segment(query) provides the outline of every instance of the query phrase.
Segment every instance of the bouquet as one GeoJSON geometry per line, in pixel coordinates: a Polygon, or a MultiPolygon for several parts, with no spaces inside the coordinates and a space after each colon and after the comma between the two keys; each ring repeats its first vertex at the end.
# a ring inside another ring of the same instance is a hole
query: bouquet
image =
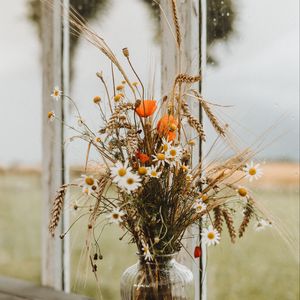
{"type": "MultiPolygon", "coordinates": [[[[86,141],[89,150],[94,146],[104,167],[93,174],[85,173],[78,179],[60,188],[54,201],[49,229],[53,236],[61,215],[67,189],[71,187],[80,189],[86,198],[85,205],[76,204],[76,210],[88,214],[88,230],[86,246],[92,262],[93,257],[101,255],[98,243],[92,233],[98,220],[104,216],[103,228],[108,223],[113,223],[122,228],[130,237],[130,242],[135,243],[144,266],[145,276],[139,279],[140,284],[151,277],[157,282],[163,279],[156,276],[160,258],[179,252],[183,246],[182,241],[187,229],[194,224],[202,224],[202,242],[208,246],[220,243],[223,226],[227,227],[232,243],[243,236],[251,218],[256,219],[258,229],[272,224],[262,213],[248,188],[239,184],[242,179],[247,178],[251,181],[262,177],[262,169],[252,161],[254,152],[249,148],[236,151],[232,156],[223,161],[207,162],[205,155],[196,162],[194,148],[200,143],[205,143],[206,137],[202,123],[192,114],[189,103],[197,101],[218,135],[217,139],[230,144],[230,126],[219,121],[213,112],[214,104],[205,100],[193,85],[201,80],[199,75],[178,73],[168,94],[156,99],[146,97],[144,84],[134,67],[128,49],[124,48],[122,52],[132,71],[133,76],[126,73],[114,53],[100,36],[87,26],[78,13],[71,9],[70,16],[71,29],[77,35],[82,34],[104,54],[121,76],[122,80],[115,85],[115,76],[109,84],[101,72],[96,74],[102,84],[105,97],[95,96],[92,101],[99,114],[102,126],[94,132],[82,117],[74,100],[58,88],[53,89],[52,97],[57,100],[70,101],[75,108],[78,125],[66,125],[75,131],[76,137],[86,141]],[[233,216],[238,211],[242,212],[243,218],[237,230],[234,225],[233,216]],[[156,265],[155,272],[148,265],[152,263],[156,265]]],[[[154,298],[158,291],[153,289],[150,296],[135,299],[178,299],[170,294],[165,298],[154,298]]],[[[177,44],[180,45],[180,36],[176,6],[174,6],[174,17],[177,33],[177,44]]],[[[194,257],[198,258],[201,254],[200,243],[194,250],[194,257]]],[[[50,121],[58,119],[54,111],[49,111],[48,116],[50,121]]],[[[95,271],[95,266],[93,262],[91,270],[95,271]]]]}

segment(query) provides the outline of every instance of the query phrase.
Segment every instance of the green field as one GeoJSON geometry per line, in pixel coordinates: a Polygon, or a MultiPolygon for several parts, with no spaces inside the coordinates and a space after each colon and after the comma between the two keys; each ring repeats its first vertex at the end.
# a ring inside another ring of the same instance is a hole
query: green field
{"type": "MultiPolygon", "coordinates": [[[[231,245],[225,234],[221,244],[217,247],[210,248],[208,255],[208,300],[299,300],[299,263],[298,258],[299,248],[299,192],[295,189],[286,189],[277,187],[277,189],[256,191],[261,202],[272,211],[273,215],[280,219],[282,226],[289,234],[293,241],[292,250],[274,228],[258,233],[254,232],[251,224],[245,239],[240,240],[237,244],[231,245]]],[[[38,282],[40,281],[40,248],[41,234],[40,230],[41,216],[41,187],[38,174],[27,175],[3,173],[0,177],[0,276],[11,276],[38,282]]],[[[126,242],[120,242],[119,238],[121,234],[117,227],[112,226],[107,228],[102,240],[103,261],[99,266],[99,271],[103,298],[110,300],[119,299],[119,279],[123,270],[135,261],[134,247],[128,246],[126,242]]],[[[94,279],[90,274],[86,275],[85,268],[81,267],[77,273],[77,266],[84,238],[82,234],[87,225],[83,222],[78,224],[75,230],[80,229],[78,234],[72,232],[73,268],[73,286],[76,292],[89,294],[95,296],[96,292],[94,279]]]]}

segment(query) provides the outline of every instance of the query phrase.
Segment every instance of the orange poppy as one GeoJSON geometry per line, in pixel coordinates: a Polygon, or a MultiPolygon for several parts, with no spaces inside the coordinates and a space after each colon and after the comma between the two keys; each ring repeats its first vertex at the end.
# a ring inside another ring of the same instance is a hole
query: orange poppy
{"type": "Polygon", "coordinates": [[[149,159],[150,159],[148,155],[140,152],[138,152],[137,151],[136,156],[143,164],[149,161],[149,159]]]}
{"type": "Polygon", "coordinates": [[[164,115],[159,121],[157,125],[157,129],[158,133],[162,136],[166,136],[168,140],[169,141],[173,141],[176,137],[176,131],[178,124],[177,120],[171,115],[164,115]]]}
{"type": "Polygon", "coordinates": [[[143,100],[139,106],[135,110],[137,114],[141,117],[148,117],[152,115],[155,111],[157,107],[157,103],[156,100],[143,100]]]}

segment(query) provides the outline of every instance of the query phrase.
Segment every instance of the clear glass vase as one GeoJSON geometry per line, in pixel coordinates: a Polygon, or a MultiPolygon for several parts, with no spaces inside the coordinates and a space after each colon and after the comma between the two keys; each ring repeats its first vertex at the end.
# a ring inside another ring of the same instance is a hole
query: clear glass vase
{"type": "Polygon", "coordinates": [[[139,261],[134,265],[125,270],[121,278],[121,300],[189,300],[193,299],[194,290],[193,285],[193,273],[186,267],[176,262],[174,255],[164,255],[162,256],[158,256],[152,261],[145,261],[143,256],[139,256],[139,261]]]}

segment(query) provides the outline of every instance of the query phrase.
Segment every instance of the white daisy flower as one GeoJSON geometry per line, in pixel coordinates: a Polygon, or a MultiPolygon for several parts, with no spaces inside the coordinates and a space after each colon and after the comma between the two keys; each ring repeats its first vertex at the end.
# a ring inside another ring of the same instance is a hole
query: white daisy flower
{"type": "Polygon", "coordinates": [[[162,172],[158,172],[156,168],[153,166],[149,167],[148,166],[148,171],[147,175],[153,178],[159,178],[162,172]]]}
{"type": "Polygon", "coordinates": [[[168,151],[166,153],[168,160],[169,158],[174,159],[178,161],[181,157],[182,152],[182,148],[179,146],[175,147],[177,146],[174,146],[170,147],[168,151]]]}
{"type": "Polygon", "coordinates": [[[210,225],[208,228],[204,228],[202,231],[201,235],[204,243],[209,246],[219,244],[220,240],[220,236],[219,232],[210,225]]]}
{"type": "Polygon", "coordinates": [[[247,163],[243,170],[246,174],[246,178],[248,178],[251,183],[253,180],[254,179],[259,179],[263,174],[263,172],[261,168],[259,168],[260,164],[256,164],[255,166],[253,161],[251,161],[250,164],[247,163]]]}
{"type": "Polygon", "coordinates": [[[155,155],[153,155],[154,160],[152,161],[155,162],[156,162],[158,167],[162,166],[160,165],[164,166],[167,160],[166,154],[162,153],[158,153],[155,155]]]}
{"type": "Polygon", "coordinates": [[[118,186],[122,189],[123,189],[128,193],[134,191],[140,187],[141,185],[140,180],[141,182],[141,178],[136,174],[129,172],[128,174],[119,181],[118,182],[118,186]]]}
{"type": "Polygon", "coordinates": [[[144,257],[145,260],[152,261],[153,259],[152,255],[149,248],[149,245],[143,241],[142,242],[142,249],[144,257]]]}
{"type": "Polygon", "coordinates": [[[126,213],[119,208],[114,208],[109,214],[108,216],[110,224],[111,223],[119,224],[123,222],[123,219],[122,218],[125,214],[126,213]]]}
{"type": "Polygon", "coordinates": [[[57,101],[60,99],[62,94],[63,94],[61,90],[57,87],[55,87],[51,95],[51,97],[57,101]]]}
{"type": "Polygon", "coordinates": [[[54,111],[49,111],[47,115],[48,119],[50,122],[54,121],[54,120],[56,116],[54,111]]]}
{"type": "Polygon", "coordinates": [[[262,219],[258,221],[254,228],[255,228],[255,231],[259,232],[263,230],[267,227],[272,227],[272,223],[269,221],[263,220],[265,219],[262,219]]]}
{"type": "Polygon", "coordinates": [[[93,175],[81,175],[82,179],[83,177],[82,186],[82,192],[85,194],[89,195],[94,191],[97,189],[97,181],[95,180],[93,175]]]}
{"type": "Polygon", "coordinates": [[[114,166],[110,168],[111,174],[112,179],[113,177],[113,182],[116,183],[117,183],[122,179],[124,178],[131,172],[132,168],[130,167],[128,167],[129,162],[127,161],[125,161],[125,163],[118,161],[114,166]]]}
{"type": "Polygon", "coordinates": [[[206,210],[207,206],[201,199],[197,199],[193,205],[193,207],[196,211],[196,213],[200,213],[206,210]]]}
{"type": "Polygon", "coordinates": [[[169,152],[167,151],[171,148],[172,142],[173,141],[167,141],[164,137],[162,140],[162,150],[164,153],[169,152]]]}

